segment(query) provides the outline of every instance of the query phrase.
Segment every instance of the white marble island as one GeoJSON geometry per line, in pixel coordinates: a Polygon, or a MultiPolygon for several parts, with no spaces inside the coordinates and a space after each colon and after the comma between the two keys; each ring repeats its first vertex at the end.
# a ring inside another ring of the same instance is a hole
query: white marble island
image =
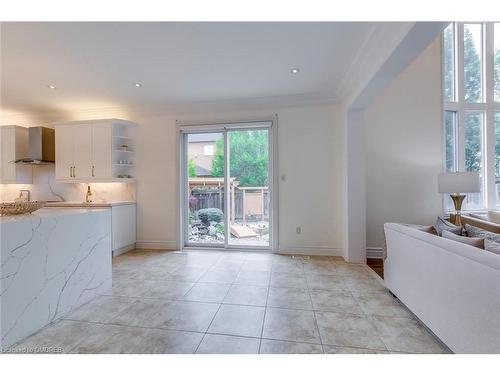
{"type": "Polygon", "coordinates": [[[77,307],[111,288],[112,267],[111,262],[111,214],[109,209],[56,208],[38,210],[30,215],[24,215],[0,217],[0,331],[1,335],[0,350],[5,349],[40,329],[51,322],[68,314],[77,307]]]}

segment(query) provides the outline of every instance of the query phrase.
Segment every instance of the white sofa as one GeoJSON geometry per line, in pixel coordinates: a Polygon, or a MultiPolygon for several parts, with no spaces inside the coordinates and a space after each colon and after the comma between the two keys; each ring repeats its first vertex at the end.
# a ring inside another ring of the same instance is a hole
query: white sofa
{"type": "Polygon", "coordinates": [[[496,254],[399,224],[385,223],[384,228],[386,237],[387,257],[384,263],[384,284],[394,294],[443,342],[455,353],[500,353],[500,256],[496,254]]]}

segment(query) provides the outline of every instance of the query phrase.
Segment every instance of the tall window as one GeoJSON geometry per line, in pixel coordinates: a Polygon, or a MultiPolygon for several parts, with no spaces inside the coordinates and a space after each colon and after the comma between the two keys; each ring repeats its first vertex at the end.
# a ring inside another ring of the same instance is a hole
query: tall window
{"type": "MultiPolygon", "coordinates": [[[[500,23],[452,23],[444,30],[442,43],[443,51],[443,89],[444,111],[443,119],[444,125],[444,172],[463,171],[475,171],[479,173],[481,181],[481,189],[479,193],[468,194],[464,208],[470,210],[500,207],[500,23]]],[[[452,209],[451,200],[445,199],[446,208],[452,209]]]]}

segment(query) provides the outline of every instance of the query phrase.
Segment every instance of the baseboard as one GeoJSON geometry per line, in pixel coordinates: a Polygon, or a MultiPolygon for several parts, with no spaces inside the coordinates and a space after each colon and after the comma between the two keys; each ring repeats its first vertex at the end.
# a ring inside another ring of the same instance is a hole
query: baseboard
{"type": "MultiPolygon", "coordinates": [[[[283,246],[279,246],[279,251],[277,252],[281,254],[300,255],[312,255],[335,256],[343,256],[343,248],[334,248],[318,246],[307,246],[297,247],[283,246]]],[[[138,240],[136,244],[135,248],[140,249],[151,249],[155,250],[159,249],[172,250],[177,250],[178,248],[176,241],[152,241],[138,240]]]]}
{"type": "Polygon", "coordinates": [[[383,248],[369,247],[366,250],[366,258],[373,259],[383,259],[384,257],[384,250],[383,248]]]}
{"type": "Polygon", "coordinates": [[[338,256],[343,257],[343,249],[339,248],[334,248],[318,246],[305,246],[299,247],[279,246],[279,251],[277,252],[281,254],[298,255],[308,255],[331,256],[338,256]]]}
{"type": "Polygon", "coordinates": [[[119,248],[120,249],[113,250],[112,255],[113,253],[113,257],[115,257],[130,251],[135,249],[136,248],[136,244],[135,243],[119,248]]]}
{"type": "Polygon", "coordinates": [[[136,248],[139,249],[168,250],[174,250],[178,249],[177,242],[175,241],[146,241],[140,240],[136,242],[136,248]]]}

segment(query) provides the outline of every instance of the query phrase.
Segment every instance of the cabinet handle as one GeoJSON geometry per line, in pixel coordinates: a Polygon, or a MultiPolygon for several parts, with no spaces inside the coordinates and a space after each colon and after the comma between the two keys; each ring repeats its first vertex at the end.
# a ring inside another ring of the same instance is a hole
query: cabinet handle
{"type": "Polygon", "coordinates": [[[70,177],[73,177],[72,170],[72,166],[70,166],[70,177]]]}
{"type": "Polygon", "coordinates": [[[73,177],[76,177],[76,168],[77,167],[73,166],[73,177]]]}
{"type": "Polygon", "coordinates": [[[92,169],[92,177],[95,177],[94,172],[94,168],[95,168],[93,164],[92,169]]]}

